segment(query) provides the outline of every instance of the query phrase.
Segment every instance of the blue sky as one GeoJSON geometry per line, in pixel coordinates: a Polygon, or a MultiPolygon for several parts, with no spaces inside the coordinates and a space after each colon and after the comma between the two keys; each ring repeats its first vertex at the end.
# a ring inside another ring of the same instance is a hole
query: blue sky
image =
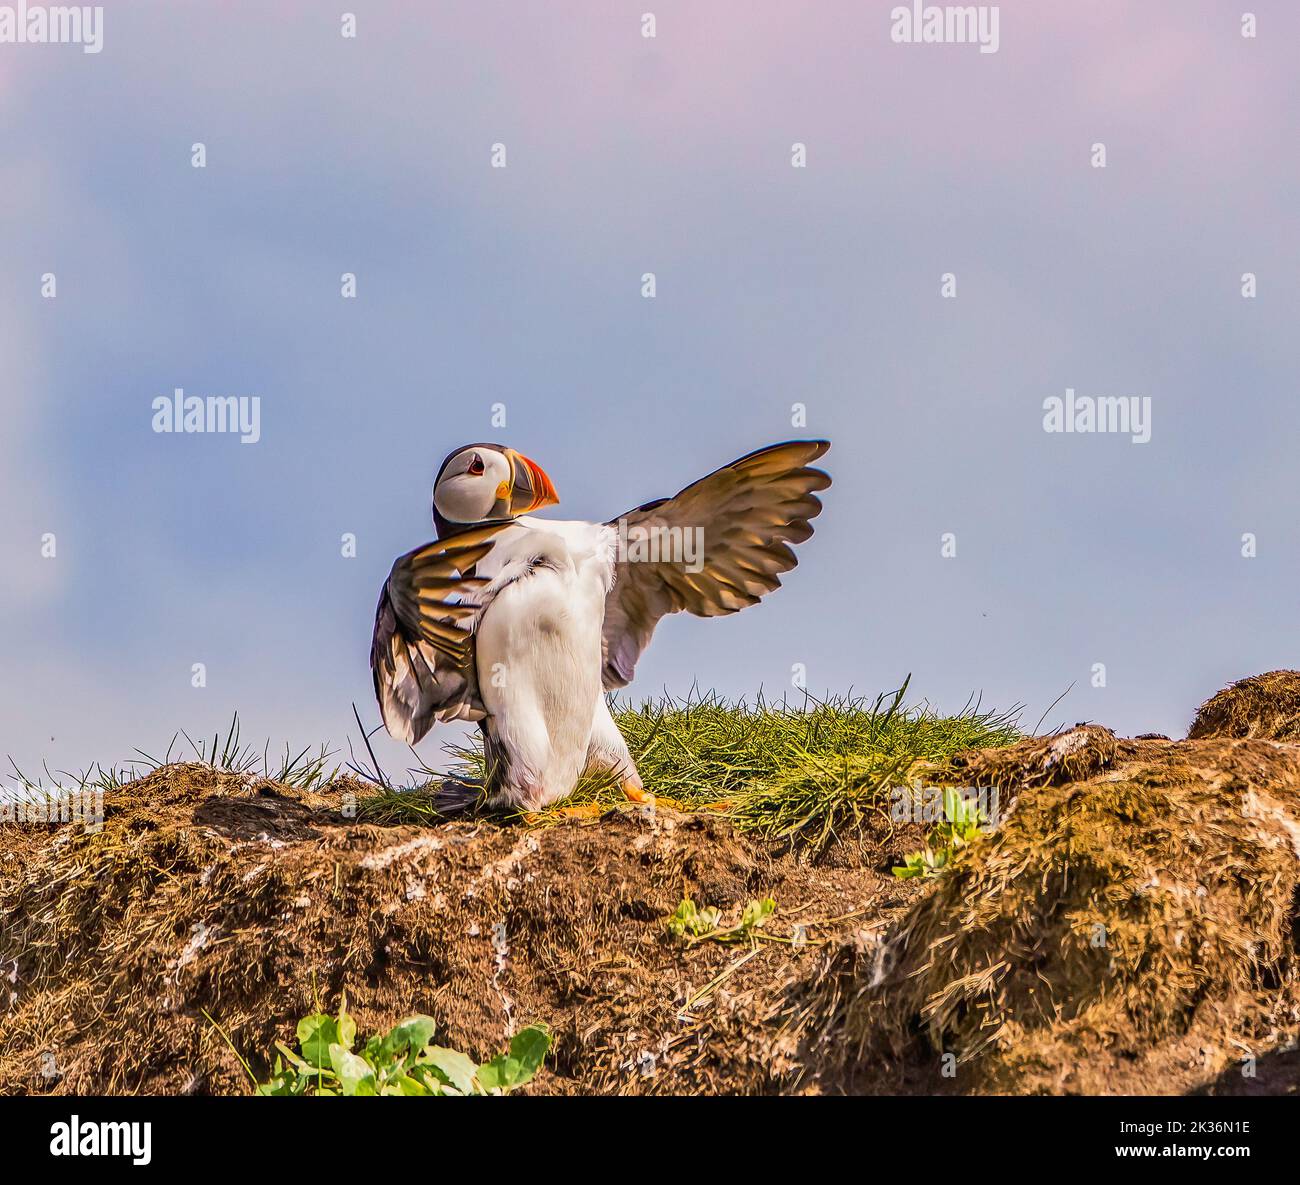
{"type": "Polygon", "coordinates": [[[345,744],[354,700],[376,721],[367,662],[374,601],[393,557],[430,537],[429,492],[438,462],[457,443],[500,438],[540,461],[558,484],[564,516],[609,518],[762,444],[804,433],[832,439],[826,509],[785,589],[726,621],[669,618],[641,663],[631,692],[783,693],[798,662],[814,690],[911,688],[940,708],[1025,702],[1027,725],[1073,683],[1051,718],[1181,734],[1198,702],[1231,677],[1299,663],[1300,523],[1296,508],[1300,168],[1295,6],[1257,2],[1258,37],[1241,37],[1239,4],[1000,4],[1000,47],[893,44],[889,3],[354,4],[356,39],[321,4],[104,5],[104,49],[0,44],[0,601],[0,749],[26,768],[74,769],[162,748],[176,729],[210,733],[238,710],[258,741],[345,744]],[[261,441],[153,433],[151,401],[173,391],[261,398],[261,441]],[[1151,398],[1153,439],[1044,433],[1042,402],[1065,391],[1151,398]],[[341,273],[357,274],[358,299],[340,298],[341,273]],[[790,168],[793,142],[807,144],[807,168],[790,168]],[[807,430],[789,426],[794,402],[807,405],[807,430]],[[641,299],[643,272],[656,272],[657,298],[641,299]],[[1258,298],[1240,297],[1246,271],[1258,274],[1258,298]],[[944,272],[957,275],[957,299],[939,295],[944,272]],[[340,556],[342,533],[356,533],[357,558],[340,556]],[[506,144],[508,168],[489,167],[495,142],[506,144]],[[207,168],[191,168],[192,143],[206,145],[207,168]],[[57,298],[41,297],[42,274],[57,275],[57,298]],[[191,664],[206,663],[207,686],[191,687],[191,664]],[[640,36],[645,10],[656,13],[657,37],[640,36]],[[1093,143],[1106,144],[1107,168],[1090,166],[1093,143]]]}

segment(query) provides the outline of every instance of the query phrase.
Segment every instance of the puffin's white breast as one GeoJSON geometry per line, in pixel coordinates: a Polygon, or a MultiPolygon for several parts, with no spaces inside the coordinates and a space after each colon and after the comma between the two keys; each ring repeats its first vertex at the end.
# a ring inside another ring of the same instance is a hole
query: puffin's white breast
{"type": "Polygon", "coordinates": [[[511,759],[509,783],[502,791],[516,803],[534,810],[569,793],[584,768],[596,704],[601,695],[602,633],[605,597],[613,577],[615,533],[602,525],[521,518],[479,563],[477,573],[491,578],[492,600],[477,622],[475,648],[480,697],[489,714],[491,728],[511,759]]]}

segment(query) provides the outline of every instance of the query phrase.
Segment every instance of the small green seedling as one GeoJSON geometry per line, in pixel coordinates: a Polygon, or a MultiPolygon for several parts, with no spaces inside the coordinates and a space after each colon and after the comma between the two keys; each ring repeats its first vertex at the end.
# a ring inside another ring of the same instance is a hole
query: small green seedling
{"type": "Polygon", "coordinates": [[[930,877],[939,875],[955,858],[958,853],[978,836],[991,821],[976,799],[965,797],[958,788],[948,787],[943,790],[943,805],[944,819],[935,825],[926,839],[926,845],[922,850],[906,855],[904,866],[893,866],[893,873],[897,878],[930,877]]]}
{"type": "Polygon", "coordinates": [[[699,907],[689,898],[684,898],[676,910],[665,922],[669,933],[691,945],[707,940],[729,943],[744,941],[754,942],[771,937],[762,931],[763,924],[774,914],[776,908],[774,900],[770,898],[750,900],[744,909],[739,923],[731,927],[721,926],[721,910],[716,907],[699,907]]]}
{"type": "Polygon", "coordinates": [[[692,899],[684,897],[677,909],[666,921],[666,927],[673,936],[680,938],[701,938],[711,933],[718,928],[721,918],[721,910],[715,907],[698,908],[692,899]]]}
{"type": "Polygon", "coordinates": [[[776,908],[774,899],[769,897],[759,900],[752,900],[748,902],[742,914],[740,929],[743,935],[747,936],[760,929],[765,921],[774,914],[776,908]]]}
{"type": "Polygon", "coordinates": [[[277,1041],[278,1053],[270,1080],[257,1086],[257,1094],[271,1096],[313,1095],[324,1096],[409,1096],[505,1094],[533,1079],[552,1044],[548,1029],[541,1025],[528,1026],[513,1037],[508,1051],[479,1066],[461,1052],[432,1045],[436,1024],[429,1016],[417,1015],[404,1019],[382,1036],[371,1037],[359,1052],[354,1052],[357,1025],[347,1012],[345,997],[336,1017],[316,1013],[297,1022],[298,1053],[277,1041]]]}

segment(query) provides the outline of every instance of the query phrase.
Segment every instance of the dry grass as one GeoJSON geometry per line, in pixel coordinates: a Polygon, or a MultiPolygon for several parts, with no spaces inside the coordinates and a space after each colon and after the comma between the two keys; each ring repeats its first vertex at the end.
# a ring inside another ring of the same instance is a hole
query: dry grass
{"type": "Polygon", "coordinates": [[[1229,738],[1255,738],[1289,741],[1300,741],[1300,671],[1279,670],[1245,678],[1218,692],[1201,706],[1189,730],[1188,739],[1229,738]]]}
{"type": "Polygon", "coordinates": [[[1000,786],[1018,795],[1016,806],[999,830],[964,849],[931,894],[917,903],[866,965],[857,960],[848,985],[835,985],[848,1048],[899,1051],[921,1033],[935,1053],[947,1052],[976,1069],[977,1080],[997,1088],[1023,1089],[1047,1065],[1050,1089],[1060,1089],[1071,1067],[1102,1051],[1133,1056],[1187,1033],[1199,1018],[1218,1033],[1257,1031],[1260,1037],[1295,1019],[1297,972],[1292,926],[1300,868],[1300,750],[1262,742],[1151,742],[1118,740],[1105,728],[1089,726],[986,754],[973,753],[929,772],[936,784],[1000,786]]]}

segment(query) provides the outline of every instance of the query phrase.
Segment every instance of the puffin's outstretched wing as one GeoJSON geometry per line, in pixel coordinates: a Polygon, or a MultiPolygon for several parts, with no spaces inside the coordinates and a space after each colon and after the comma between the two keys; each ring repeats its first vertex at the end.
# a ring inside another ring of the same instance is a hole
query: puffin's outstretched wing
{"type": "Polygon", "coordinates": [[[603,682],[606,690],[626,686],[661,616],[682,610],[705,617],[729,614],[754,603],[780,585],[779,575],[797,566],[791,546],[812,536],[810,521],[822,510],[815,493],[832,484],[828,474],[807,466],[828,451],[827,441],[792,441],[757,450],[695,482],[670,499],[648,503],[607,524],[626,532],[627,548],[618,560],[615,582],[606,599],[603,633],[603,682]],[[665,555],[666,546],[692,528],[701,528],[702,554],[688,565],[681,555],[665,555]],[[637,559],[638,541],[658,540],[660,560],[637,559]]]}
{"type": "Polygon", "coordinates": [[[506,524],[491,524],[430,543],[398,558],[382,590],[377,609],[371,656],[372,675],[384,722],[391,735],[414,745],[437,720],[478,719],[485,714],[478,697],[474,667],[473,628],[483,606],[475,596],[489,581],[472,575],[475,566],[492,547],[492,539],[506,524]]]}

